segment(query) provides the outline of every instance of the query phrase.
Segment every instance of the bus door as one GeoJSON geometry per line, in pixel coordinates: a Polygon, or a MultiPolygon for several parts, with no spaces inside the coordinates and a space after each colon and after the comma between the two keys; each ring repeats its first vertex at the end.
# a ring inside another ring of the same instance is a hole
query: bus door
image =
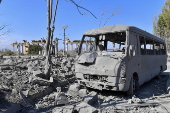
{"type": "Polygon", "coordinates": [[[127,53],[128,57],[127,70],[127,74],[130,76],[132,76],[134,72],[138,72],[139,68],[139,44],[138,35],[136,33],[129,31],[128,36],[128,44],[127,42],[128,46],[127,53]]]}

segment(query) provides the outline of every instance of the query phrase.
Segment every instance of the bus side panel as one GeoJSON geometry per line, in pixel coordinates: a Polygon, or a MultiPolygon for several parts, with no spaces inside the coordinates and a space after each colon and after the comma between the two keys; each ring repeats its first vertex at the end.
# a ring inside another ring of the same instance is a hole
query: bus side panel
{"type": "MultiPolygon", "coordinates": [[[[135,47],[135,52],[134,50],[133,56],[129,57],[128,55],[128,60],[126,64],[127,64],[126,74],[128,77],[132,77],[135,72],[138,73],[139,69],[140,68],[138,64],[139,64],[139,55],[138,57],[139,53],[139,48],[138,50],[139,46],[138,35],[136,33],[129,31],[129,35],[128,40],[129,41],[127,45],[130,46],[131,46],[131,45],[135,47]]],[[[128,48],[127,51],[130,51],[128,49],[130,48],[128,48]]],[[[126,54],[129,55],[129,54],[130,53],[126,54]]]]}

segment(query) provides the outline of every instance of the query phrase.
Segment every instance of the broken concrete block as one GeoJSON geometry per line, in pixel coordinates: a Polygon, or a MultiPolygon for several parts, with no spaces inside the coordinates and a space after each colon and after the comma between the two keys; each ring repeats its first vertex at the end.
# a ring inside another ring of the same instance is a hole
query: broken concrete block
{"type": "Polygon", "coordinates": [[[57,107],[52,110],[52,113],[73,113],[74,107],[73,105],[68,105],[70,106],[57,107]]]}
{"type": "Polygon", "coordinates": [[[63,108],[61,107],[57,107],[53,109],[52,112],[53,113],[63,113],[63,108]]]}
{"type": "Polygon", "coordinates": [[[14,62],[10,59],[7,59],[2,63],[7,64],[12,64],[14,62]]]}
{"type": "Polygon", "coordinates": [[[46,75],[42,73],[41,70],[35,70],[37,71],[33,71],[33,76],[39,77],[42,78],[46,75]]]}
{"type": "Polygon", "coordinates": [[[91,92],[86,96],[83,97],[83,101],[86,102],[91,105],[97,102],[98,102],[98,96],[96,92],[94,91],[91,92]]]}
{"type": "Polygon", "coordinates": [[[128,104],[137,103],[135,104],[139,103],[143,103],[143,101],[135,96],[133,96],[131,100],[130,98],[128,101],[128,104]]]}
{"type": "Polygon", "coordinates": [[[61,92],[60,93],[56,93],[55,100],[55,105],[64,105],[68,103],[68,100],[65,94],[66,93],[61,92]]]}
{"type": "Polygon", "coordinates": [[[63,113],[72,113],[74,109],[74,106],[72,105],[68,106],[64,106],[63,113]]]}
{"type": "Polygon", "coordinates": [[[31,81],[33,84],[37,84],[43,86],[48,86],[53,82],[51,82],[48,80],[37,77],[34,77],[34,79],[33,77],[31,81]]]}
{"type": "Polygon", "coordinates": [[[80,85],[77,83],[70,85],[68,90],[67,94],[74,97],[78,95],[79,95],[79,93],[80,85]]]}
{"type": "Polygon", "coordinates": [[[27,63],[27,67],[31,67],[32,65],[32,61],[31,61],[27,63]]]}
{"type": "Polygon", "coordinates": [[[76,105],[76,109],[78,112],[79,113],[98,113],[98,110],[95,108],[91,106],[85,102],[81,102],[80,104],[76,105]]]}
{"type": "Polygon", "coordinates": [[[27,97],[29,92],[29,90],[24,90],[26,91],[19,91],[20,96],[23,98],[27,97]]]}
{"type": "Polygon", "coordinates": [[[16,89],[12,89],[12,94],[17,94],[17,90],[16,89]]]}
{"type": "Polygon", "coordinates": [[[33,72],[33,67],[31,66],[29,66],[27,72],[31,72],[29,73],[33,72]]]}
{"type": "Polygon", "coordinates": [[[82,97],[86,96],[87,94],[87,89],[80,89],[79,92],[79,96],[82,97]]]}

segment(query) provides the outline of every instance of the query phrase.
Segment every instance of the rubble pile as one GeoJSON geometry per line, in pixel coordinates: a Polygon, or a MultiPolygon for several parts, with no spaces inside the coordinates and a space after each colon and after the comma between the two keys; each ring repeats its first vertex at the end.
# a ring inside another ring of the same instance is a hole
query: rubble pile
{"type": "Polygon", "coordinates": [[[1,58],[0,61],[0,112],[5,111],[8,113],[12,112],[25,113],[38,113],[42,112],[51,113],[99,113],[106,113],[110,112],[121,113],[135,113],[144,112],[149,113],[151,112],[156,113],[158,112],[163,113],[170,112],[168,107],[170,103],[170,94],[168,94],[166,87],[169,76],[168,73],[164,73],[164,75],[159,79],[155,78],[141,86],[139,90],[135,91],[133,97],[128,97],[124,92],[102,91],[90,89],[81,86],[76,82],[75,73],[75,66],[74,68],[75,57],[68,56],[52,57],[50,77],[46,77],[45,72],[46,61],[44,57],[40,57],[15,57],[1,58]]]}

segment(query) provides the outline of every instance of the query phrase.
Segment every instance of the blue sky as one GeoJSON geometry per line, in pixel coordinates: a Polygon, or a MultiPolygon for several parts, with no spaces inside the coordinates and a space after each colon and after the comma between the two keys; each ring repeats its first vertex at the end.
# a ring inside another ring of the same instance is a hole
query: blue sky
{"type": "MultiPolygon", "coordinates": [[[[101,25],[102,26],[110,15],[118,9],[119,10],[116,15],[115,15],[107,22],[106,26],[110,25],[121,24],[131,25],[135,26],[152,33],[152,21],[155,16],[161,13],[162,7],[166,0],[75,0],[79,5],[91,11],[97,18],[96,20],[91,14],[84,10],[81,9],[79,10],[86,15],[81,15],[78,11],[75,5],[67,0],[59,0],[59,2],[56,20],[55,26],[56,28],[54,33],[54,37],[58,37],[63,39],[63,29],[61,29],[62,26],[67,25],[66,34],[70,34],[67,37],[71,40],[80,40],[84,32],[88,30],[98,28],[103,11],[107,9],[107,11],[103,17],[101,25]]],[[[0,26],[4,23],[9,24],[8,28],[12,29],[12,31],[9,35],[0,36],[0,49],[5,48],[12,49],[11,43],[16,41],[18,42],[22,42],[22,40],[26,40],[30,42],[33,40],[38,40],[42,38],[42,37],[46,37],[47,30],[47,4],[45,0],[3,0],[0,6],[0,26]]],[[[62,40],[59,43],[59,48],[63,47],[62,40]]]]}

